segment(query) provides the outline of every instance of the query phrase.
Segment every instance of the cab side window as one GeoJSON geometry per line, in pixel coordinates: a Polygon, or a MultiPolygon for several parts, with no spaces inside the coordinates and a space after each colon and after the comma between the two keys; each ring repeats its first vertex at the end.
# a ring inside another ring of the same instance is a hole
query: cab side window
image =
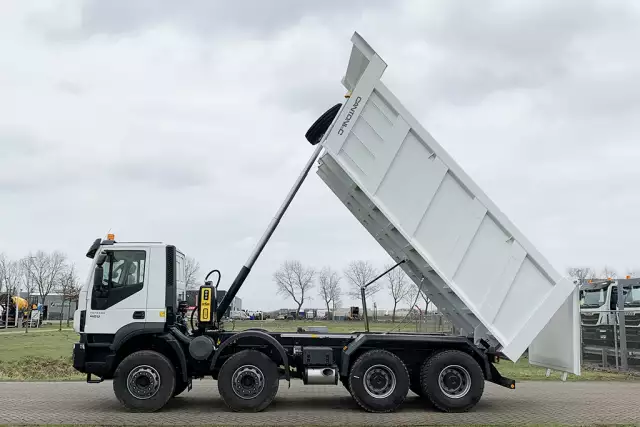
{"type": "Polygon", "coordinates": [[[141,286],[144,282],[144,278],[146,259],[146,252],[139,250],[120,250],[112,252],[112,255],[104,265],[104,281],[107,282],[111,269],[112,279],[111,287],[115,289],[130,286],[141,286]]]}
{"type": "Polygon", "coordinates": [[[107,256],[106,260],[103,264],[103,275],[102,280],[104,285],[104,290],[97,291],[93,290],[91,298],[91,310],[105,310],[143,290],[144,285],[146,262],[146,251],[142,250],[113,250],[107,252],[107,256]],[[111,282],[108,281],[111,276],[111,282]]]}

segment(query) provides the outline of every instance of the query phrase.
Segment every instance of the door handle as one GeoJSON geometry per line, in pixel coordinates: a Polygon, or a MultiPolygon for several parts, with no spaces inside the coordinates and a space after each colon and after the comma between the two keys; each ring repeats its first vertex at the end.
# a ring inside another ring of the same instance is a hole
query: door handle
{"type": "Polygon", "coordinates": [[[135,311],[133,314],[133,319],[144,319],[145,317],[145,312],[143,311],[135,311]]]}

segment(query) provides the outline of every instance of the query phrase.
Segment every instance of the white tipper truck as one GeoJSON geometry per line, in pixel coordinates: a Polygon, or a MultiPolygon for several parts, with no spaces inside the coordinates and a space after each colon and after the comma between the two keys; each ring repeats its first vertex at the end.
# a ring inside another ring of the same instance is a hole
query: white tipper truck
{"type": "Polygon", "coordinates": [[[516,382],[501,375],[496,367],[502,356],[516,362],[526,350],[531,364],[580,375],[580,345],[578,289],[571,280],[561,276],[416,120],[380,80],[387,64],[356,32],[344,82],[347,98],[324,113],[311,127],[305,137],[316,148],[268,227],[222,299],[216,298],[221,272],[212,269],[200,288],[196,310],[188,317],[184,279],[184,255],[171,244],[116,242],[114,236],[95,240],[86,255],[92,260],[91,272],[82,291],[73,327],[81,336],[73,351],[74,367],[87,375],[87,383],[113,379],[114,393],[125,407],[139,411],[158,411],[173,397],[191,388],[192,379],[213,378],[226,405],[233,411],[261,411],[271,403],[282,380],[300,379],[305,384],[344,385],[362,409],[373,412],[392,412],[402,404],[410,389],[441,411],[469,411],[481,398],[486,380],[513,390],[516,382]],[[226,331],[222,318],[314,164],[318,175],[393,259],[442,312],[455,324],[461,335],[368,332],[340,333],[317,333],[301,329],[287,333],[262,330],[226,331]]]}

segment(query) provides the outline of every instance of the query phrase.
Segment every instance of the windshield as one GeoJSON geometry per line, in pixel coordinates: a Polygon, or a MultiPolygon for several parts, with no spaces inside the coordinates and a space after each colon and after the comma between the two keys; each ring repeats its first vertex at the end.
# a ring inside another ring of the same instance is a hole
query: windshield
{"type": "Polygon", "coordinates": [[[606,296],[606,289],[599,289],[595,290],[587,290],[583,291],[583,297],[580,305],[584,308],[594,308],[602,306],[604,304],[606,296]]]}
{"type": "Polygon", "coordinates": [[[637,285],[630,288],[632,289],[625,289],[626,293],[625,300],[625,304],[624,302],[625,307],[640,307],[640,285],[637,285]]]}

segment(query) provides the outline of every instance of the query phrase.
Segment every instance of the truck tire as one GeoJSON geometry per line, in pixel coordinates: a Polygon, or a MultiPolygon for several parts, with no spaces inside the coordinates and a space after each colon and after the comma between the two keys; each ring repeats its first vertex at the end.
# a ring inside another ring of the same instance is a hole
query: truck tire
{"type": "Polygon", "coordinates": [[[338,103],[323,113],[312,125],[308,130],[305,135],[305,137],[312,146],[318,144],[326,132],[336,116],[342,107],[342,103],[338,103]]]}
{"type": "Polygon", "coordinates": [[[444,412],[466,412],[476,405],[484,392],[484,374],[478,362],[469,354],[456,350],[446,350],[435,354],[425,361],[421,370],[421,385],[424,395],[438,409],[444,412]]]}
{"type": "Polygon", "coordinates": [[[218,390],[225,404],[232,410],[236,412],[260,412],[270,405],[278,390],[279,384],[279,375],[276,363],[262,352],[255,350],[243,350],[231,356],[222,366],[218,375],[218,390]]]}
{"type": "Polygon", "coordinates": [[[176,381],[175,368],[167,357],[155,351],[144,350],[135,352],[123,359],[118,366],[114,374],[113,389],[118,400],[128,409],[137,412],[153,412],[162,408],[172,396],[175,388],[176,381]]]}
{"type": "Polygon", "coordinates": [[[400,358],[388,351],[376,349],[362,354],[354,363],[349,374],[349,387],[352,395],[360,407],[369,412],[393,412],[404,402],[409,390],[410,378],[406,367],[400,358]]]}

